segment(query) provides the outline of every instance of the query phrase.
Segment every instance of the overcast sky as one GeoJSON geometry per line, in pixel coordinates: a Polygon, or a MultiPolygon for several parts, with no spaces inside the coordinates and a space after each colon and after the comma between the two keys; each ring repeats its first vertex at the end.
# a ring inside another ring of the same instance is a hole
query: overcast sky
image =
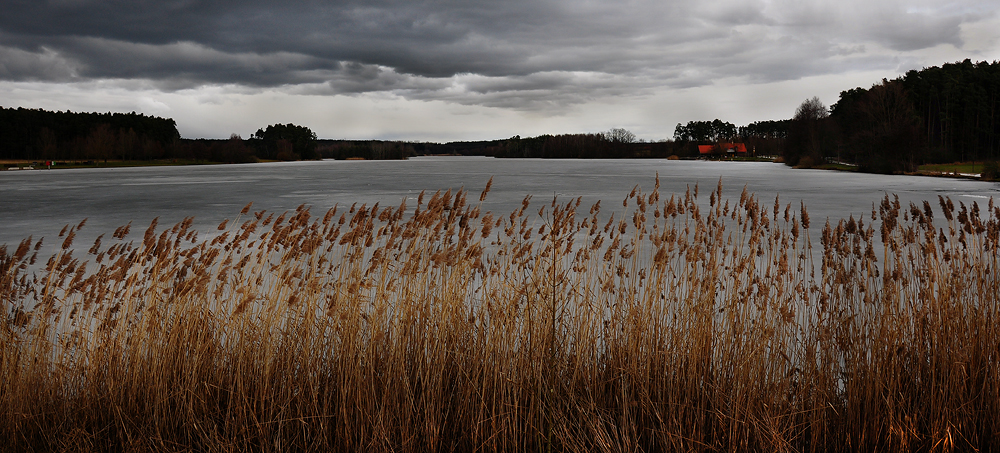
{"type": "Polygon", "coordinates": [[[1000,60],[1000,5],[994,0],[439,0],[0,0],[0,106],[80,111],[133,111],[176,119],[181,136],[217,138],[237,133],[245,137],[267,124],[292,122],[312,128],[321,138],[386,139],[445,141],[601,131],[623,126],[647,141],[671,137],[676,123],[717,118],[740,125],[757,120],[789,118],[801,101],[816,95],[827,105],[836,102],[840,91],[894,77],[906,71],[965,59],[1000,60]]]}

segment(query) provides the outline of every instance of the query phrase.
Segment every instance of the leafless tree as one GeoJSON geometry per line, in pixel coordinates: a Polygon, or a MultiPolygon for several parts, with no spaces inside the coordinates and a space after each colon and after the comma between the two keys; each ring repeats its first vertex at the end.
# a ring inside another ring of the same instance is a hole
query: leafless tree
{"type": "Polygon", "coordinates": [[[637,138],[635,134],[623,128],[612,128],[612,129],[602,134],[605,139],[613,143],[633,143],[637,141],[637,138]]]}
{"type": "Polygon", "coordinates": [[[814,96],[813,98],[805,100],[797,109],[793,118],[795,120],[813,121],[823,119],[829,116],[829,111],[825,105],[821,102],[819,98],[814,96]]]}

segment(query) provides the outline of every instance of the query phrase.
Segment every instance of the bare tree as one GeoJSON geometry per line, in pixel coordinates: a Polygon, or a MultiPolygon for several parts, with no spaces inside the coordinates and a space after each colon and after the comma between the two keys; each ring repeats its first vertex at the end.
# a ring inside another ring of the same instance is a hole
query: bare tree
{"type": "Polygon", "coordinates": [[[819,98],[814,96],[813,98],[805,100],[796,110],[793,120],[800,120],[811,121],[823,119],[829,117],[829,111],[825,105],[821,102],[819,98]]]}
{"type": "Polygon", "coordinates": [[[623,128],[612,128],[612,129],[602,134],[607,141],[614,143],[634,143],[638,140],[635,134],[623,128]]]}

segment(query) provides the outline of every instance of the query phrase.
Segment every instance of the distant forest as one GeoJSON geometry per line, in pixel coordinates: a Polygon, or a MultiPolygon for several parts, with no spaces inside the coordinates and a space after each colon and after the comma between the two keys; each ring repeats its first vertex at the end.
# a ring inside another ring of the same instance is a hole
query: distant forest
{"type": "Polygon", "coordinates": [[[5,159],[52,160],[86,159],[97,160],[116,159],[139,160],[161,158],[179,137],[174,120],[133,113],[90,113],[54,112],[37,109],[13,108],[0,108],[0,157],[5,159]]]}
{"type": "Polygon", "coordinates": [[[504,158],[658,158],[699,156],[698,145],[743,142],[751,156],[778,156],[788,165],[809,167],[831,162],[857,165],[862,171],[884,173],[913,171],[921,164],[961,161],[996,161],[1000,155],[1000,63],[966,61],[906,72],[905,76],[877,83],[869,88],[856,88],[841,92],[839,100],[828,109],[816,98],[805,100],[790,119],[759,121],[741,127],[718,119],[677,124],[671,139],[654,142],[640,141],[627,129],[614,129],[600,133],[549,135],[469,142],[432,143],[368,140],[320,140],[309,128],[290,124],[266,126],[246,139],[234,134],[228,140],[180,139],[174,120],[133,113],[77,113],[0,107],[0,159],[49,160],[119,160],[184,159],[221,162],[252,162],[260,160],[339,159],[400,159],[422,155],[474,155],[504,158]]]}

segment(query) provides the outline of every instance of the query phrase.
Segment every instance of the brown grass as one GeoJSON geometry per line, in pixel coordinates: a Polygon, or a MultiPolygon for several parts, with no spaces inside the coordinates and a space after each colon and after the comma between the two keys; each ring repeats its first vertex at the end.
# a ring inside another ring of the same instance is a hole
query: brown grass
{"type": "Polygon", "coordinates": [[[814,263],[807,210],[775,201],[772,209],[744,190],[738,201],[723,198],[721,182],[706,205],[697,190],[663,198],[634,189],[614,216],[602,217],[600,204],[579,212],[579,200],[523,206],[505,217],[483,212],[465,191],[421,195],[417,207],[350,206],[315,217],[305,208],[278,215],[246,209],[209,241],[199,241],[189,219],[164,230],[152,223],[141,241],[127,242],[128,225],[78,258],[71,242],[82,224],[65,228],[62,248],[43,265],[31,238],[0,254],[0,437],[4,451],[912,451],[989,450],[998,448],[1000,401],[997,252],[1000,210],[941,201],[936,221],[931,205],[904,207],[889,197],[866,219],[847,219],[821,227],[822,263],[814,263]]]}

